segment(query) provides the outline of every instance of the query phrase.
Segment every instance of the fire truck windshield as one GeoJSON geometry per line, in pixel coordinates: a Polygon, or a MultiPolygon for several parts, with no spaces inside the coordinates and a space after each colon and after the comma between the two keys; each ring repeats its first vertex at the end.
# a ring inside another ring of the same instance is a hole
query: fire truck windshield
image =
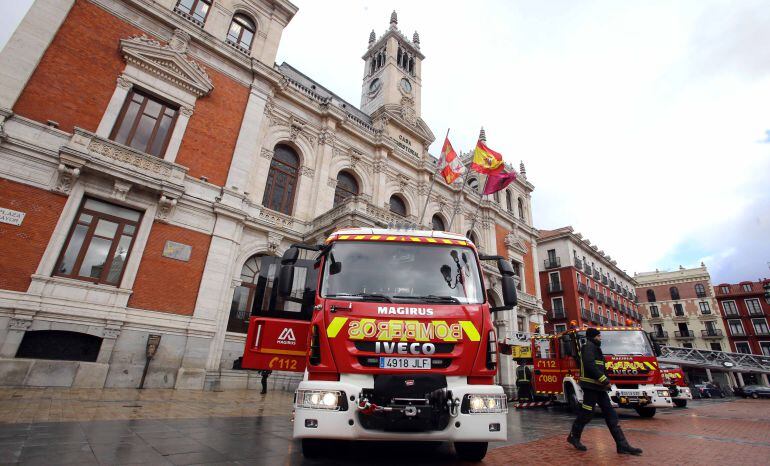
{"type": "Polygon", "coordinates": [[[358,241],[354,242],[338,241],[326,254],[321,287],[321,297],[368,300],[373,301],[394,301],[407,303],[448,303],[479,304],[484,302],[478,265],[475,254],[471,248],[458,246],[358,241]]]}
{"type": "Polygon", "coordinates": [[[601,330],[601,346],[603,354],[622,355],[630,355],[653,356],[654,352],[644,332],[640,331],[616,330],[601,330]]]}

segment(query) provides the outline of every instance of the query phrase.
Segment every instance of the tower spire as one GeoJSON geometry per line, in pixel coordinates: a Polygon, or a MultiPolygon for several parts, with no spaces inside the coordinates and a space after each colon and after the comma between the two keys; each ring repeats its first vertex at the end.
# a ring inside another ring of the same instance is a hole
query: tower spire
{"type": "Polygon", "coordinates": [[[482,126],[480,132],[479,136],[479,140],[485,142],[486,142],[486,136],[485,131],[483,127],[482,126]]]}
{"type": "Polygon", "coordinates": [[[395,10],[391,13],[390,20],[390,27],[392,28],[396,28],[397,26],[398,21],[397,17],[397,13],[395,10]]]}
{"type": "Polygon", "coordinates": [[[370,32],[368,44],[370,46],[374,43],[376,39],[376,35],[374,30],[373,28],[371,32],[370,32]]]}
{"type": "Polygon", "coordinates": [[[420,40],[419,35],[417,31],[415,31],[413,35],[413,37],[412,41],[416,48],[419,49],[420,47],[420,40]]]}

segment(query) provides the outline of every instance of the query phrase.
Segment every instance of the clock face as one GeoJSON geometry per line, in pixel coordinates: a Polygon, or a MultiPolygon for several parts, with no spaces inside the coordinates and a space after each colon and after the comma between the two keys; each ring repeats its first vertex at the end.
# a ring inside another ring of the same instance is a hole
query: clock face
{"type": "Polygon", "coordinates": [[[408,79],[404,78],[401,81],[401,87],[405,93],[411,93],[412,89],[412,85],[410,81],[408,79]]]}
{"type": "Polygon", "coordinates": [[[369,89],[369,93],[370,97],[372,97],[376,96],[379,92],[382,86],[382,82],[379,78],[375,78],[370,84],[369,89]]]}

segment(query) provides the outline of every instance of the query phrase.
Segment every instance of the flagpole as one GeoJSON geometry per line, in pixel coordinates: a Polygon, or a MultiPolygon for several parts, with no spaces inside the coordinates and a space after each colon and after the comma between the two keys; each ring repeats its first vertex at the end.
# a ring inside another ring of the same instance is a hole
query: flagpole
{"type": "MultiPolygon", "coordinates": [[[[445,162],[445,155],[443,152],[443,144],[442,147],[442,154],[437,165],[437,169],[432,173],[432,179],[420,217],[419,225],[422,226],[424,218],[430,198],[431,193],[436,180],[436,174],[441,168],[441,161],[444,160],[445,162]]],[[[444,144],[445,144],[448,137],[449,129],[448,127],[446,134],[444,144]]]]}
{"type": "Polygon", "coordinates": [[[466,171],[460,191],[455,203],[455,205],[453,209],[452,216],[449,223],[448,231],[452,232],[451,231],[456,214],[458,209],[459,209],[459,205],[464,193],[464,188],[467,183],[468,178],[472,170],[469,163],[469,165],[466,169],[466,171]]]}

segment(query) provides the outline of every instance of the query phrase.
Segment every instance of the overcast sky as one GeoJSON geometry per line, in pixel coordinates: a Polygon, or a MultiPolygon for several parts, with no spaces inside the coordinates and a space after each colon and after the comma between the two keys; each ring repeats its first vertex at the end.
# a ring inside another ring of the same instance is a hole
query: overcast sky
{"type": "MultiPolygon", "coordinates": [[[[770,32],[770,9],[764,1],[533,1],[294,1],[300,10],[284,32],[277,61],[289,63],[355,105],[359,105],[364,54],[371,29],[380,35],[387,29],[391,10],[398,11],[399,27],[409,38],[418,29],[425,58],[422,68],[422,116],[438,138],[430,150],[436,155],[447,127],[454,147],[466,151],[474,146],[481,125],[486,129],[488,144],[516,166],[523,159],[529,180],[535,185],[532,210],[536,227],[549,229],[570,225],[618,261],[629,273],[707,264],[715,284],[770,276],[770,32]]],[[[0,44],[4,43],[19,14],[30,1],[0,2],[0,44]]]]}

